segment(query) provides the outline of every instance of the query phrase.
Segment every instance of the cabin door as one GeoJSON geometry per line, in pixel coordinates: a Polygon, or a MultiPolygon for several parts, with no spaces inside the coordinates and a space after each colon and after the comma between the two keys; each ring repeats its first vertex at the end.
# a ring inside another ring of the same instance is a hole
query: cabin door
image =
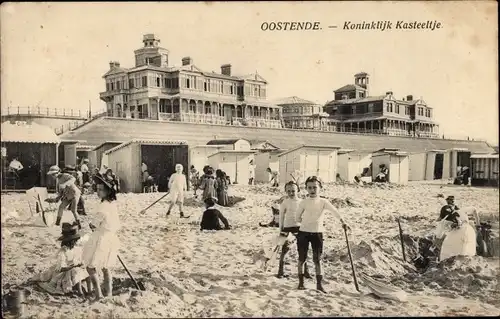
{"type": "Polygon", "coordinates": [[[441,153],[437,153],[435,156],[434,171],[434,180],[442,179],[443,175],[444,159],[444,154],[441,153]]]}

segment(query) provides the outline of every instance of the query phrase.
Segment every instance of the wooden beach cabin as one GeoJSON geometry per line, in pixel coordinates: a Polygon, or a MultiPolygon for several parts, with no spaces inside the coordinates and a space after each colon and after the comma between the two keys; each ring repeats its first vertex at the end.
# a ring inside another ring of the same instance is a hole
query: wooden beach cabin
{"type": "Polygon", "coordinates": [[[50,189],[55,189],[55,180],[48,178],[46,174],[51,166],[58,164],[58,146],[61,141],[52,128],[32,122],[17,122],[13,123],[6,121],[1,124],[2,169],[2,190],[26,190],[33,187],[46,187],[50,189]],[[9,170],[9,165],[16,156],[24,167],[17,175],[9,170]]]}
{"type": "MultiPolygon", "coordinates": [[[[175,164],[182,164],[187,178],[189,166],[189,149],[186,141],[133,139],[108,150],[104,154],[107,158],[109,168],[111,168],[120,179],[121,192],[131,192],[138,193],[142,192],[142,175],[141,166],[143,162],[148,166],[148,172],[154,177],[158,184],[159,192],[165,192],[168,188],[168,179],[175,171],[175,164]]],[[[187,183],[189,189],[189,183],[187,183]]]]}
{"type": "Polygon", "coordinates": [[[275,171],[279,171],[279,157],[278,157],[280,153],[284,152],[284,150],[276,149],[272,149],[267,151],[262,150],[258,153],[255,154],[255,158],[254,162],[255,168],[255,182],[260,183],[268,183],[270,180],[270,175],[267,171],[267,168],[271,168],[271,170],[275,171]]]}
{"type": "Polygon", "coordinates": [[[205,145],[215,145],[222,146],[224,150],[245,151],[250,151],[251,149],[251,145],[250,141],[243,139],[214,139],[216,140],[211,140],[205,145]]]}
{"type": "Polygon", "coordinates": [[[471,162],[471,186],[490,186],[499,187],[499,154],[473,154],[470,156],[471,162]]]}
{"type": "Polygon", "coordinates": [[[351,160],[351,155],[354,150],[350,149],[339,149],[338,151],[337,172],[344,181],[351,182],[354,180],[354,176],[358,173],[358,168],[356,163],[351,160]]]}
{"type": "Polygon", "coordinates": [[[95,163],[96,167],[100,169],[102,166],[102,158],[104,153],[109,150],[125,142],[126,141],[106,141],[95,147],[91,150],[95,153],[94,157],[95,159],[95,163]]]}
{"type": "Polygon", "coordinates": [[[249,163],[252,158],[253,160],[254,151],[248,150],[229,150],[225,149],[213,154],[208,157],[208,164],[212,166],[215,170],[220,169],[224,171],[231,179],[231,183],[238,184],[247,184],[249,179],[249,163]]]}
{"type": "Polygon", "coordinates": [[[389,173],[388,180],[390,183],[403,184],[407,184],[409,175],[409,164],[408,155],[406,152],[402,152],[398,149],[394,149],[384,148],[373,153],[372,158],[372,179],[374,180],[379,173],[380,172],[379,165],[384,164],[389,169],[389,173]]]}
{"type": "Polygon", "coordinates": [[[303,178],[302,182],[304,182],[307,177],[315,175],[321,178],[323,182],[327,183],[336,181],[337,165],[337,153],[340,147],[336,146],[310,145],[301,145],[284,152],[278,155],[279,161],[280,183],[283,184],[292,179],[291,175],[295,175],[298,171],[303,178]]]}
{"type": "Polygon", "coordinates": [[[202,170],[205,165],[208,165],[209,161],[208,162],[208,157],[224,149],[226,145],[198,145],[196,146],[190,147],[190,165],[194,165],[194,166],[200,173],[200,177],[203,173],[202,170]]]}

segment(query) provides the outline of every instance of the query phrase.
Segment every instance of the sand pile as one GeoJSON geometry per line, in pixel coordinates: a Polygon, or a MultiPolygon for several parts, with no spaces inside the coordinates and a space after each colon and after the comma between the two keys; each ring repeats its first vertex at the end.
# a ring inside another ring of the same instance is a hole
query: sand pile
{"type": "MultiPolygon", "coordinates": [[[[185,212],[189,219],[180,218],[176,206],[167,219],[165,213],[169,203],[168,196],[143,214],[138,213],[160,197],[161,193],[139,194],[119,194],[118,204],[122,226],[118,234],[122,245],[120,256],[134,275],[145,283],[147,291],[138,291],[133,288],[124,270],[118,265],[115,271],[117,295],[92,304],[77,298],[51,296],[28,286],[32,293],[27,298],[26,315],[39,318],[62,317],[102,318],[288,316],[383,316],[498,315],[500,306],[493,298],[480,297],[480,292],[467,292],[467,285],[474,285],[474,280],[491,281],[485,289],[488,295],[498,283],[498,260],[477,258],[458,260],[442,269],[437,266],[422,275],[412,271],[412,265],[403,261],[396,217],[403,217],[402,224],[408,261],[416,254],[415,242],[432,228],[445,199],[435,197],[438,192],[456,197],[458,206],[474,206],[481,212],[498,213],[499,202],[497,190],[452,186],[441,189],[427,185],[410,185],[406,187],[394,187],[389,191],[378,186],[358,187],[347,185],[326,185],[321,195],[336,201],[339,211],[351,227],[350,240],[357,268],[405,290],[410,294],[409,302],[404,304],[346,293],[353,290],[351,271],[342,229],[333,214],[326,214],[323,268],[328,295],[319,295],[314,289],[314,280],[307,280],[305,291],[297,291],[296,263],[297,253],[294,246],[290,253],[285,270],[292,276],[288,279],[276,279],[277,264],[272,265],[266,273],[253,263],[253,256],[276,235],[277,229],[259,227],[257,223],[271,221],[271,204],[285,194],[282,187],[230,185],[229,196],[246,199],[231,207],[220,208],[234,229],[217,232],[203,232],[198,229],[203,210],[191,194],[187,194],[185,212]],[[453,278],[453,284],[448,287],[443,283],[438,286],[431,282],[434,277],[453,278]],[[467,273],[467,267],[474,268],[476,262],[480,268],[478,273],[467,273]]],[[[21,284],[36,273],[47,268],[59,245],[56,240],[60,233],[58,227],[38,227],[22,194],[2,195],[2,216],[16,210],[19,216],[2,223],[2,280],[4,284],[21,284]]],[[[85,197],[88,216],[83,216],[84,233],[90,232],[87,223],[94,219],[98,200],[93,194],[85,197]]],[[[72,221],[71,213],[66,212],[62,221],[72,221]]],[[[493,225],[498,234],[498,220],[493,225]]],[[[310,252],[309,263],[313,272],[310,252]]]]}

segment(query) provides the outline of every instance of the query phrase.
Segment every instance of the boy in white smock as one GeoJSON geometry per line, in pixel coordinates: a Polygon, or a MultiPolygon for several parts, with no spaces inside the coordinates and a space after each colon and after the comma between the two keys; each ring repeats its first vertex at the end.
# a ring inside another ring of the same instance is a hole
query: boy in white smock
{"type": "MultiPolygon", "coordinates": [[[[293,181],[290,181],[285,184],[285,189],[287,196],[281,203],[279,209],[279,223],[280,235],[289,238],[290,233],[297,237],[300,224],[297,220],[296,214],[301,200],[298,196],[299,187],[297,183],[293,181]]],[[[291,241],[287,240],[282,246],[277,277],[279,278],[288,277],[284,273],[284,260],[286,255],[290,248],[291,241]]],[[[311,278],[306,263],[304,265],[304,278],[311,278]]]]}
{"type": "Polygon", "coordinates": [[[180,212],[180,217],[185,218],[183,211],[184,192],[187,191],[187,184],[186,177],[183,173],[183,166],[180,164],[176,164],[175,168],[176,172],[172,174],[169,180],[169,189],[171,197],[171,202],[166,215],[170,215],[171,210],[176,203],[178,203],[180,212]]]}
{"type": "Polygon", "coordinates": [[[297,238],[297,242],[299,254],[298,272],[299,280],[298,290],[304,290],[304,276],[302,269],[305,263],[310,242],[312,247],[317,283],[317,290],[326,293],[322,285],[322,279],[323,279],[320,262],[323,249],[323,241],[324,223],[325,211],[331,211],[340,221],[344,227],[345,223],[335,207],[325,198],[320,197],[318,193],[322,185],[320,180],[315,175],[307,178],[305,184],[309,196],[301,201],[297,210],[297,220],[300,224],[297,238]]]}

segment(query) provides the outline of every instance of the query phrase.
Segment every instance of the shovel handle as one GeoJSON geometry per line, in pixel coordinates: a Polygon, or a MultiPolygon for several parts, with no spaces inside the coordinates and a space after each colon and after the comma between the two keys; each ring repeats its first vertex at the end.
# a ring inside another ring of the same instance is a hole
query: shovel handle
{"type": "Polygon", "coordinates": [[[343,227],[346,241],[348,252],[348,254],[350,261],[352,272],[354,282],[356,290],[359,292],[360,292],[359,286],[357,280],[357,278],[354,265],[350,248],[348,236],[347,231],[347,225],[344,224],[342,227],[343,227]]]}
{"type": "Polygon", "coordinates": [[[397,223],[398,223],[400,239],[402,251],[403,257],[403,259],[406,263],[407,261],[406,256],[404,243],[403,238],[403,233],[400,221],[400,220],[399,216],[397,219],[397,223]]]}
{"type": "Polygon", "coordinates": [[[128,269],[118,254],[117,257],[123,267],[132,281],[133,281],[134,285],[135,286],[137,290],[141,290],[137,282],[128,269]]]}
{"type": "Polygon", "coordinates": [[[151,204],[146,208],[141,211],[144,212],[153,206],[168,195],[170,193],[168,192],[162,196],[154,202],[151,204]]]}

